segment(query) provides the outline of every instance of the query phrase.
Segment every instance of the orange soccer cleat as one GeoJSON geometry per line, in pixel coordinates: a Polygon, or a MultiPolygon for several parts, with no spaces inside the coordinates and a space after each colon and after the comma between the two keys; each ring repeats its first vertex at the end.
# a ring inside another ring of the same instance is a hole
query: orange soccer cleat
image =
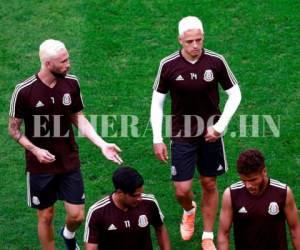
{"type": "Polygon", "coordinates": [[[192,215],[183,214],[182,218],[182,222],[180,225],[180,230],[181,236],[183,240],[190,240],[192,237],[194,232],[194,228],[196,212],[196,204],[193,200],[192,205],[194,207],[194,211],[192,215]]]}

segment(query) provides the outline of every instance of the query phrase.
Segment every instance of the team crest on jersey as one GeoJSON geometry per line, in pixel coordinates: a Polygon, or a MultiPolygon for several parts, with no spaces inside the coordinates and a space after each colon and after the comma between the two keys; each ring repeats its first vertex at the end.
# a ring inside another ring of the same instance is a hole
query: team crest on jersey
{"type": "Polygon", "coordinates": [[[268,210],[268,213],[271,215],[277,215],[279,212],[279,207],[277,203],[275,202],[270,202],[268,210]]]}
{"type": "Polygon", "coordinates": [[[213,71],[210,69],[206,69],[208,70],[205,70],[204,74],[204,78],[203,78],[206,82],[210,82],[214,80],[214,78],[213,71]]]}
{"type": "Polygon", "coordinates": [[[63,97],[63,100],[62,101],[65,106],[69,106],[72,102],[71,97],[69,93],[65,93],[63,97]]]}
{"type": "Polygon", "coordinates": [[[32,203],[35,205],[40,205],[40,202],[38,197],[37,196],[33,196],[32,199],[32,203]]]}
{"type": "Polygon", "coordinates": [[[146,215],[140,215],[139,218],[138,222],[138,226],[144,228],[142,227],[146,227],[148,224],[148,219],[146,215]]]}

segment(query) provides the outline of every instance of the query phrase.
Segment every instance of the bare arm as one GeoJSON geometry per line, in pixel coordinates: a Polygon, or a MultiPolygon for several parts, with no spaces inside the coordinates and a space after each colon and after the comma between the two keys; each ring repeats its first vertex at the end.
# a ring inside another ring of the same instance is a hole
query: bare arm
{"type": "Polygon", "coordinates": [[[155,229],[156,234],[158,243],[160,247],[161,250],[169,250],[171,249],[170,242],[167,230],[165,226],[166,225],[161,225],[160,227],[156,228],[155,229]]]}
{"type": "Polygon", "coordinates": [[[217,249],[220,250],[229,250],[229,238],[230,230],[232,223],[232,218],[233,214],[231,202],[231,197],[229,188],[227,188],[224,193],[223,195],[222,202],[222,208],[221,208],[219,225],[218,234],[218,245],[217,249]]]}
{"type": "Polygon", "coordinates": [[[18,118],[13,117],[9,117],[9,124],[8,129],[9,133],[14,140],[15,140],[27,150],[31,152],[36,156],[40,163],[44,163],[46,164],[55,161],[55,156],[53,155],[48,151],[44,149],[42,149],[36,146],[23,134],[22,133],[20,129],[23,120],[18,118]]]}
{"type": "Polygon", "coordinates": [[[82,135],[87,138],[94,144],[101,149],[102,152],[105,157],[110,160],[116,163],[120,164],[123,162],[121,158],[118,153],[121,151],[119,147],[117,145],[110,143],[105,142],[96,132],[92,125],[90,123],[86,118],[82,112],[78,112],[74,114],[73,114],[71,118],[72,119],[72,123],[77,127],[82,135]]]}
{"type": "Polygon", "coordinates": [[[287,193],[286,202],[284,210],[287,221],[289,228],[291,236],[292,243],[295,250],[300,250],[300,225],[298,217],[298,212],[294,197],[293,198],[293,194],[290,188],[288,186],[287,188],[287,193]]]}
{"type": "Polygon", "coordinates": [[[101,250],[99,249],[98,248],[98,244],[88,243],[85,244],[85,249],[88,250],[101,250]]]}

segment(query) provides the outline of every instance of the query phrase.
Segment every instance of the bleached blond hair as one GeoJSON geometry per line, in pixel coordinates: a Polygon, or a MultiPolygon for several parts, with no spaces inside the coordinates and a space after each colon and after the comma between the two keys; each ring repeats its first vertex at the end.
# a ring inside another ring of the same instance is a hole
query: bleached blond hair
{"type": "Polygon", "coordinates": [[[39,49],[39,55],[42,67],[45,61],[54,57],[63,49],[67,50],[63,42],[56,40],[52,39],[48,39],[41,43],[39,49]]]}
{"type": "Polygon", "coordinates": [[[200,19],[194,16],[188,16],[183,18],[179,21],[178,29],[179,35],[180,36],[182,36],[186,31],[194,29],[198,29],[202,32],[200,33],[204,33],[203,25],[200,19]]]}

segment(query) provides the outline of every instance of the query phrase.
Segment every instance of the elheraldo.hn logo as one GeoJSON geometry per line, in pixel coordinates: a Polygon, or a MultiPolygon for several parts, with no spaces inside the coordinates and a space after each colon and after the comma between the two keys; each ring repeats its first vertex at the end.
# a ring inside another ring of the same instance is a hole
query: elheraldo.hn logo
{"type": "MultiPolygon", "coordinates": [[[[136,138],[143,137],[152,137],[152,132],[151,125],[149,120],[141,119],[136,115],[85,115],[97,132],[98,132],[104,137],[132,137],[136,138]]],[[[280,137],[280,115],[241,115],[236,117],[225,131],[223,135],[231,136],[231,138],[260,137],[280,137]]],[[[55,115],[51,117],[48,115],[34,115],[34,137],[65,137],[70,136],[68,132],[63,133],[60,130],[61,115],[55,115]],[[51,126],[54,131],[49,131],[51,126]]],[[[180,137],[195,137],[203,135],[205,132],[205,128],[212,125],[215,118],[215,116],[211,117],[206,124],[200,116],[188,115],[183,116],[184,122],[184,126],[183,131],[180,131],[180,137]],[[191,122],[192,119],[196,121],[198,128],[195,134],[192,133],[191,122]]],[[[172,119],[172,115],[166,115],[163,117],[164,121],[164,126],[162,130],[163,134],[163,137],[170,137],[172,129],[171,123],[172,119]]],[[[71,100],[66,94],[65,100],[66,106],[71,100]]],[[[78,130],[78,132],[77,137],[83,137],[78,130]]]]}

